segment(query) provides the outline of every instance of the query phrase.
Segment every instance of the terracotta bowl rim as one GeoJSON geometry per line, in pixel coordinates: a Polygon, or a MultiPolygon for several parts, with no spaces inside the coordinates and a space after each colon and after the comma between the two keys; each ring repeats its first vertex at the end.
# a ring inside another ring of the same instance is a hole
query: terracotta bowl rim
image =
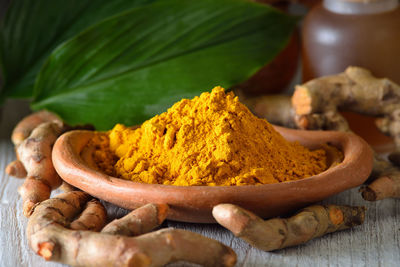
{"type": "MultiPolygon", "coordinates": [[[[337,168],[343,168],[342,164],[345,165],[351,162],[345,152],[348,151],[341,151],[343,154],[343,160],[338,165],[334,166],[330,166],[324,171],[315,175],[296,180],[291,181],[287,181],[276,183],[271,184],[251,185],[229,186],[213,186],[201,185],[191,186],[175,185],[153,184],[144,183],[136,182],[129,180],[108,175],[97,170],[93,169],[89,166],[86,166],[94,171],[102,174],[108,176],[112,180],[116,179],[120,182],[127,182],[128,184],[143,185],[154,186],[159,187],[182,188],[188,189],[189,188],[202,188],[200,189],[209,188],[234,188],[251,187],[258,186],[256,187],[275,186],[280,186],[283,184],[294,184],[301,183],[305,180],[314,179],[320,179],[325,177],[327,173],[336,171],[337,168]]],[[[274,128],[279,129],[285,129],[285,131],[299,131],[313,133],[317,133],[321,135],[326,135],[334,133],[340,135],[347,135],[351,138],[355,138],[359,139],[359,136],[352,133],[341,132],[337,131],[322,131],[302,130],[285,128],[280,126],[273,125],[274,128]]],[[[78,130],[68,132],[64,134],[68,135],[79,134],[79,132],[89,132],[94,134],[94,131],[78,130]]],[[[106,134],[108,131],[97,131],[97,133],[106,134]]],[[[81,162],[85,162],[83,158],[81,162]]]]}
{"type": "MultiPolygon", "coordinates": [[[[329,131],[308,131],[291,129],[275,126],[273,127],[287,139],[293,141],[297,139],[307,147],[314,148],[323,144],[329,143],[339,148],[343,153],[344,158],[342,162],[316,175],[298,180],[271,184],[231,186],[182,186],[141,183],[110,176],[90,167],[79,154],[83,150],[71,147],[71,140],[76,139],[82,134],[86,135],[86,139],[95,132],[87,131],[71,131],[64,134],[57,140],[53,150],[53,162],[56,169],[63,180],[95,196],[108,201],[116,196],[108,196],[95,190],[104,190],[105,186],[120,190],[120,194],[125,194],[129,192],[137,192],[142,197],[138,202],[148,201],[144,193],[147,189],[156,194],[162,191],[160,198],[165,200],[167,195],[178,191],[187,196],[190,194],[207,193],[210,198],[227,199],[219,194],[236,195],[239,202],[246,193],[262,194],[267,193],[278,197],[278,192],[283,192],[287,195],[289,191],[298,193],[313,202],[319,201],[330,196],[362,184],[368,177],[372,169],[373,156],[370,147],[363,139],[352,133],[329,131]],[[335,176],[341,177],[320,190],[315,189],[322,183],[329,182],[335,176]],[[357,175],[347,175],[348,170],[358,169],[357,175]],[[97,185],[92,186],[95,179],[99,180],[97,185]],[[81,177],[85,176],[78,181],[77,177],[81,177]],[[319,140],[318,144],[313,140],[319,140]]],[[[113,204],[126,208],[133,205],[125,200],[113,204]]],[[[209,205],[214,200],[202,200],[203,205],[209,205]]],[[[181,197],[174,195],[174,199],[169,201],[175,203],[181,197]]],[[[183,219],[182,221],[196,222],[196,220],[189,220],[183,219]]],[[[251,196],[242,201],[248,202],[251,196]]],[[[149,199],[155,199],[151,195],[149,199]]]]}

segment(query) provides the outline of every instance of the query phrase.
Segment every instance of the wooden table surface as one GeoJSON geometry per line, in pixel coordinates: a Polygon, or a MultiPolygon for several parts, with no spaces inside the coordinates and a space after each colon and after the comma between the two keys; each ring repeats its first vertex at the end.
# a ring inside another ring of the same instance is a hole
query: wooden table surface
{"type": "MultiPolygon", "coordinates": [[[[363,205],[367,207],[367,213],[364,225],[352,229],[327,235],[300,246],[285,249],[275,252],[265,252],[254,248],[234,236],[228,231],[218,225],[211,225],[180,223],[167,221],[161,226],[180,228],[196,232],[218,240],[232,247],[238,255],[238,262],[236,266],[400,266],[400,200],[389,199],[373,203],[366,202],[361,198],[357,188],[326,199],[323,203],[357,205],[363,205]]],[[[31,267],[42,266],[53,267],[66,266],[56,263],[46,262],[41,258],[33,253],[27,244],[25,231],[27,220],[21,213],[21,201],[16,189],[22,184],[23,180],[7,176],[1,170],[0,192],[0,267],[31,267]]],[[[13,101],[7,103],[3,109],[2,119],[0,125],[0,169],[4,171],[5,165],[15,159],[13,148],[9,138],[11,129],[20,118],[28,112],[27,104],[13,101]]],[[[127,212],[112,205],[107,205],[108,212],[114,217],[120,217],[127,212]]],[[[178,263],[168,266],[191,266],[190,264],[178,263]]]]}

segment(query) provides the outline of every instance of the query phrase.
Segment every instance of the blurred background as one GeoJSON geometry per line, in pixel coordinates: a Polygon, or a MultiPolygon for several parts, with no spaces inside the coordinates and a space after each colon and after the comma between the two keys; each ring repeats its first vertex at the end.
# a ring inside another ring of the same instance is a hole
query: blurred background
{"type": "MultiPolygon", "coordinates": [[[[230,88],[240,89],[248,97],[258,97],[271,94],[282,94],[291,95],[296,84],[300,84],[314,78],[343,72],[346,67],[351,65],[367,68],[377,77],[386,77],[400,84],[400,17],[399,0],[263,0],[256,2],[272,6],[298,20],[287,41],[279,53],[275,53],[265,66],[260,68],[243,82],[236,84],[231,84],[230,88]]],[[[0,138],[8,138],[13,126],[24,116],[30,112],[29,99],[20,101],[20,95],[11,96],[3,99],[0,138]]],[[[384,146],[391,143],[391,139],[380,133],[375,126],[375,119],[349,112],[344,113],[349,122],[352,130],[363,137],[375,147],[384,146]]],[[[0,0],[0,17],[4,17],[12,0],[0,0]]],[[[163,111],[173,100],[169,99],[158,108],[153,108],[151,103],[144,105],[154,109],[156,113],[163,111]]],[[[65,111],[60,112],[54,107],[45,105],[44,109],[48,107],[68,121],[68,116],[74,118],[75,114],[67,115],[65,111]]],[[[23,0],[14,0],[21,6],[27,5],[23,0]]],[[[8,51],[3,49],[4,59],[8,51]]],[[[182,92],[181,96],[186,96],[186,92],[182,92]]],[[[9,24],[5,26],[14,29],[9,24]]],[[[139,118],[146,118],[147,114],[139,118]]],[[[63,81],[54,80],[58,83],[63,81]]]]}

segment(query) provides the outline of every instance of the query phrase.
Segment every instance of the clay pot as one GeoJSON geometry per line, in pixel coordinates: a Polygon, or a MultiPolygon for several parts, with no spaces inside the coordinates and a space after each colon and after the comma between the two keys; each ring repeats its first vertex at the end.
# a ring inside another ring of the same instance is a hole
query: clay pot
{"type": "MultiPolygon", "coordinates": [[[[334,164],[325,171],[317,175],[300,180],[267,185],[229,186],[173,186],[138,183],[109,176],[94,169],[91,154],[86,145],[93,135],[91,131],[71,131],[61,136],[57,141],[53,150],[53,161],[58,174],[67,182],[94,196],[127,209],[134,209],[146,203],[166,203],[170,205],[171,211],[168,218],[172,220],[203,223],[215,222],[211,214],[212,207],[221,203],[232,203],[252,211],[264,218],[282,215],[302,207],[319,201],[350,188],[360,185],[367,179],[371,171],[373,158],[372,152],[367,143],[357,136],[349,133],[322,131],[306,131],[289,129],[274,126],[288,141],[298,141],[303,145],[312,149],[320,148],[322,144],[329,143],[342,151],[344,155],[343,161],[338,164],[334,164]]],[[[337,161],[338,157],[334,156],[329,160],[331,164],[337,161]]]]}

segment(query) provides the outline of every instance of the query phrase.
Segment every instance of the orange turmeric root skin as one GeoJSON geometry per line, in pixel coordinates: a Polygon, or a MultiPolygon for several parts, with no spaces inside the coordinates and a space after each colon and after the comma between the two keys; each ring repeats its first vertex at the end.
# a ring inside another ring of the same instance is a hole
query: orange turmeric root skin
{"type": "Polygon", "coordinates": [[[400,198],[400,171],[394,170],[393,172],[389,172],[381,175],[378,179],[374,180],[371,184],[361,187],[360,190],[363,198],[368,201],[374,201],[381,200],[387,198],[400,198]]]}
{"type": "MultiPolygon", "coordinates": [[[[27,234],[29,244],[36,253],[45,259],[75,266],[163,266],[169,263],[179,261],[186,261],[206,266],[233,266],[236,262],[236,256],[233,250],[219,242],[189,231],[173,229],[164,229],[134,237],[87,231],[67,229],[71,220],[81,213],[77,220],[81,220],[84,226],[88,224],[87,220],[91,216],[85,216],[93,212],[84,212],[89,209],[97,209],[100,203],[95,201],[91,205],[86,204],[91,197],[82,191],[75,191],[62,194],[42,202],[34,207],[34,211],[28,222],[27,234]]],[[[166,216],[168,209],[165,205],[148,204],[138,211],[134,211],[127,215],[127,219],[123,218],[111,224],[117,225],[119,229],[126,227],[134,217],[142,229],[147,228],[145,224],[152,221],[159,225],[166,216]],[[146,211],[150,211],[149,215],[146,211]]],[[[104,217],[91,217],[91,219],[98,220],[97,225],[104,223],[104,217]]]]}
{"type": "MultiPolygon", "coordinates": [[[[306,129],[316,129],[329,130],[350,131],[349,125],[339,111],[351,111],[366,115],[378,117],[376,120],[376,124],[380,131],[393,138],[397,147],[400,147],[400,86],[386,78],[381,79],[373,76],[370,71],[359,67],[348,67],[344,72],[334,75],[317,78],[297,86],[292,98],[292,103],[295,113],[295,120],[299,128],[306,129]]],[[[364,199],[371,201],[392,197],[400,197],[399,189],[400,183],[400,153],[398,152],[389,157],[393,164],[386,163],[376,155],[373,170],[373,176],[377,181],[368,186],[361,188],[362,195],[364,199]]]]}
{"type": "Polygon", "coordinates": [[[56,188],[60,185],[61,181],[52,164],[51,155],[51,150],[55,141],[62,132],[67,128],[62,122],[59,117],[52,113],[45,111],[41,111],[32,114],[26,117],[17,124],[13,131],[11,138],[16,150],[17,159],[9,164],[4,171],[9,175],[21,178],[27,177],[24,183],[18,190],[23,200],[23,214],[28,217],[31,213],[31,210],[35,204],[49,198],[52,189],[56,188]]]}
{"type": "Polygon", "coordinates": [[[17,160],[15,160],[8,164],[5,170],[6,174],[7,174],[10,176],[12,176],[18,178],[25,178],[27,175],[27,173],[21,161],[17,160]]]}
{"type": "Polygon", "coordinates": [[[346,229],[363,223],[365,215],[365,207],[359,207],[339,206],[331,205],[325,206],[319,205],[311,206],[303,209],[295,215],[287,219],[277,218],[264,221],[253,213],[232,204],[221,204],[214,207],[213,211],[213,215],[217,222],[232,232],[236,236],[241,238],[253,246],[265,251],[271,251],[297,245],[302,244],[314,238],[333,232],[346,229]]]}
{"type": "Polygon", "coordinates": [[[64,131],[66,127],[61,123],[56,121],[43,123],[34,129],[28,138],[27,138],[17,146],[17,152],[19,160],[24,166],[27,173],[27,177],[23,185],[19,188],[19,192],[22,198],[23,204],[23,214],[28,217],[30,216],[32,207],[39,202],[48,199],[52,190],[60,186],[62,181],[53,166],[51,155],[52,148],[56,140],[64,131]]]}
{"type": "Polygon", "coordinates": [[[149,232],[153,229],[159,226],[166,218],[168,211],[168,206],[164,204],[148,204],[133,211],[122,218],[121,219],[117,219],[109,223],[107,226],[103,228],[101,232],[104,233],[116,235],[135,236],[143,234],[149,232]]]}
{"type": "Polygon", "coordinates": [[[46,111],[40,111],[32,114],[26,117],[17,124],[12,133],[11,139],[14,145],[18,146],[20,144],[27,138],[28,138],[31,133],[36,127],[45,122],[49,122],[53,121],[62,122],[60,118],[56,115],[53,113],[46,111]]]}
{"type": "MultiPolygon", "coordinates": [[[[30,136],[33,130],[41,124],[46,122],[50,122],[54,121],[60,123],[62,122],[58,116],[54,114],[47,111],[40,111],[32,114],[26,117],[19,122],[14,129],[11,136],[11,140],[15,146],[16,150],[21,143],[30,136]]],[[[23,178],[27,176],[27,172],[25,169],[23,163],[19,159],[17,153],[17,160],[13,161],[6,167],[5,171],[8,175],[13,176],[17,178],[23,178]]]]}
{"type": "MultiPolygon", "coordinates": [[[[296,118],[299,127],[310,129],[323,129],[340,130],[349,129],[346,120],[340,115],[339,110],[345,110],[373,116],[383,116],[389,121],[397,120],[392,115],[399,113],[400,109],[400,86],[386,78],[380,79],[373,76],[370,71],[359,67],[348,67],[344,72],[334,75],[317,78],[297,86],[292,98],[292,104],[296,114],[296,118]]],[[[396,132],[390,132],[395,139],[396,132]]]]}
{"type": "Polygon", "coordinates": [[[62,181],[62,183],[60,187],[58,188],[60,189],[64,192],[79,191],[81,190],[77,188],[76,188],[73,186],[64,181],[62,181]]]}
{"type": "Polygon", "coordinates": [[[82,213],[71,223],[69,227],[73,230],[86,230],[98,232],[103,228],[104,224],[107,219],[107,214],[106,210],[102,204],[96,199],[93,199],[86,203],[86,205],[83,209],[82,213]]]}
{"type": "Polygon", "coordinates": [[[376,201],[388,198],[400,198],[400,168],[393,163],[383,158],[378,155],[375,155],[374,162],[373,170],[369,179],[367,182],[367,185],[362,186],[359,191],[360,191],[363,198],[368,201],[376,201]]]}
{"type": "MultiPolygon", "coordinates": [[[[17,124],[13,131],[11,139],[14,142],[17,159],[6,166],[5,172],[9,175],[21,178],[27,177],[24,183],[18,190],[22,198],[23,204],[23,214],[29,218],[31,211],[35,204],[49,198],[52,190],[60,186],[62,181],[53,167],[51,155],[53,146],[57,138],[64,132],[75,128],[92,130],[95,128],[91,125],[80,125],[73,128],[63,123],[61,119],[55,114],[45,111],[38,111],[26,117],[17,124]]],[[[68,184],[63,182],[62,191],[75,191],[77,189],[68,184]]]]}

